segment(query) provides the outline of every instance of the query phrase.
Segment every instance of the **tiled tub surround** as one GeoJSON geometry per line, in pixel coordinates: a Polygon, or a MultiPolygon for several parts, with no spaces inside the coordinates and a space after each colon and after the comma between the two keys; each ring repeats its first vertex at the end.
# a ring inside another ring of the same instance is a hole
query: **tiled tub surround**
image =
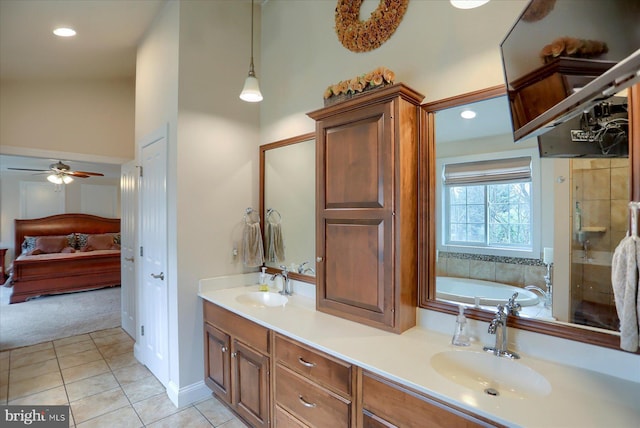
{"type": "Polygon", "coordinates": [[[133,341],[120,327],[0,352],[0,405],[70,405],[69,427],[92,427],[127,428],[148,427],[186,427],[193,428],[202,427],[245,428],[244,424],[214,397],[177,409],[168,397],[162,384],[141,364],[133,357],[133,341]]]}
{"type": "Polygon", "coordinates": [[[437,276],[446,276],[476,279],[501,283],[521,287],[528,285],[535,285],[543,289],[547,288],[543,279],[546,274],[546,267],[540,260],[534,259],[468,254],[439,251],[436,267],[437,276]]]}
{"type": "MultiPolygon", "coordinates": [[[[305,295],[311,287],[295,282],[294,294],[284,308],[256,308],[237,302],[236,296],[257,289],[257,275],[240,275],[232,277],[201,280],[199,296],[261,325],[351,363],[445,401],[509,426],[538,427],[560,426],[565,427],[634,427],[640,417],[640,408],[637,404],[637,398],[640,394],[640,374],[637,369],[640,359],[638,355],[593,346],[514,329],[510,329],[509,336],[513,343],[510,347],[519,352],[523,358],[519,362],[535,370],[547,378],[553,388],[548,396],[518,400],[505,397],[494,397],[457,385],[438,374],[430,365],[430,359],[439,352],[455,349],[450,343],[455,321],[455,316],[418,309],[419,325],[399,335],[380,330],[315,311],[315,301],[305,295]]],[[[483,344],[493,344],[496,338],[487,334],[487,323],[470,320],[469,325],[473,344],[460,352],[480,351],[483,344]]]]}
{"type": "MultiPolygon", "coordinates": [[[[509,257],[458,253],[439,251],[436,267],[438,276],[474,279],[499,283],[522,288],[528,285],[534,285],[546,291],[544,277],[548,270],[541,260],[509,257]]],[[[539,305],[523,307],[521,311],[521,316],[542,319],[553,319],[551,308],[544,308],[544,303],[539,294],[535,293],[539,298],[539,305]]],[[[481,306],[481,308],[494,311],[496,307],[489,307],[481,306]]]]}

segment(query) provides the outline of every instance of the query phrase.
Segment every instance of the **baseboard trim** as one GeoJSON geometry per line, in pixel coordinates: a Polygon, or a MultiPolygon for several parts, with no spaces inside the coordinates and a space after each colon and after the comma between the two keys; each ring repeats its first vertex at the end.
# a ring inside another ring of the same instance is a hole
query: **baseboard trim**
{"type": "Polygon", "coordinates": [[[167,395],[176,407],[182,407],[202,400],[211,397],[212,392],[205,384],[203,380],[181,388],[170,380],[167,390],[167,395]]]}

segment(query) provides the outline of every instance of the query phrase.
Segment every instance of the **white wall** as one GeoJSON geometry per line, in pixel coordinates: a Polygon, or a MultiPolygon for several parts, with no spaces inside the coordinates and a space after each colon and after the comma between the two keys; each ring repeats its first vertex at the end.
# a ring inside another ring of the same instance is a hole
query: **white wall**
{"type": "Polygon", "coordinates": [[[1,80],[0,85],[0,124],[0,152],[9,154],[34,155],[33,151],[62,152],[112,158],[123,161],[133,158],[134,100],[134,82],[132,78],[109,80],[1,80]]]}

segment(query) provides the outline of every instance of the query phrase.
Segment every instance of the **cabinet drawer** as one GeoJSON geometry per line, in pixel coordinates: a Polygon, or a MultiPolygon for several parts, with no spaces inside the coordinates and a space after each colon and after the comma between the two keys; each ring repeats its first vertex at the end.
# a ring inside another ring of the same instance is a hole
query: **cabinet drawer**
{"type": "Polygon", "coordinates": [[[275,427],[278,428],[309,428],[309,427],[297,419],[279,406],[275,406],[275,427]]]}
{"type": "Polygon", "coordinates": [[[351,426],[351,402],[330,391],[320,387],[299,375],[278,364],[276,368],[276,401],[278,405],[305,423],[312,426],[347,427],[351,426]]]}
{"type": "Polygon", "coordinates": [[[347,396],[351,396],[352,386],[352,367],[350,364],[343,362],[279,335],[276,335],[275,347],[276,361],[296,372],[336,392],[343,394],[347,396]]]}
{"type": "Polygon", "coordinates": [[[248,344],[260,351],[267,354],[270,352],[269,345],[269,331],[268,329],[231,312],[208,301],[204,301],[204,321],[214,325],[218,328],[248,344]]]}
{"type": "Polygon", "coordinates": [[[413,391],[370,373],[363,371],[362,382],[362,405],[367,427],[376,427],[391,426],[420,428],[425,426],[425,421],[429,421],[429,426],[446,428],[457,427],[462,427],[466,428],[475,427],[499,426],[474,415],[413,391]]]}

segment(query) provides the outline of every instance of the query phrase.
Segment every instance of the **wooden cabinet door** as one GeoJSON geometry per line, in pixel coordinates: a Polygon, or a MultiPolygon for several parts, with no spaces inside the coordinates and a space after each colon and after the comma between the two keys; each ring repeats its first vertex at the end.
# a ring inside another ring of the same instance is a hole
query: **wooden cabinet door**
{"type": "Polygon", "coordinates": [[[380,326],[393,326],[393,219],[394,211],[393,188],[393,133],[392,112],[393,102],[386,102],[355,110],[317,122],[323,138],[317,142],[318,157],[317,174],[317,252],[325,259],[317,268],[317,306],[319,310],[380,326]]]}
{"type": "Polygon", "coordinates": [[[270,358],[256,351],[239,341],[233,340],[233,367],[234,377],[233,404],[237,412],[254,427],[268,427],[270,423],[269,417],[270,397],[269,391],[270,379],[269,369],[270,363],[270,358]]]}
{"type": "Polygon", "coordinates": [[[316,229],[317,273],[316,280],[317,310],[379,328],[399,333],[415,326],[417,298],[417,204],[419,115],[417,109],[424,96],[401,84],[396,84],[307,114],[316,121],[316,229]]]}
{"type": "Polygon", "coordinates": [[[204,326],[205,332],[205,383],[210,388],[221,398],[231,404],[231,378],[230,355],[230,339],[229,335],[221,331],[206,322],[204,326]]]}

